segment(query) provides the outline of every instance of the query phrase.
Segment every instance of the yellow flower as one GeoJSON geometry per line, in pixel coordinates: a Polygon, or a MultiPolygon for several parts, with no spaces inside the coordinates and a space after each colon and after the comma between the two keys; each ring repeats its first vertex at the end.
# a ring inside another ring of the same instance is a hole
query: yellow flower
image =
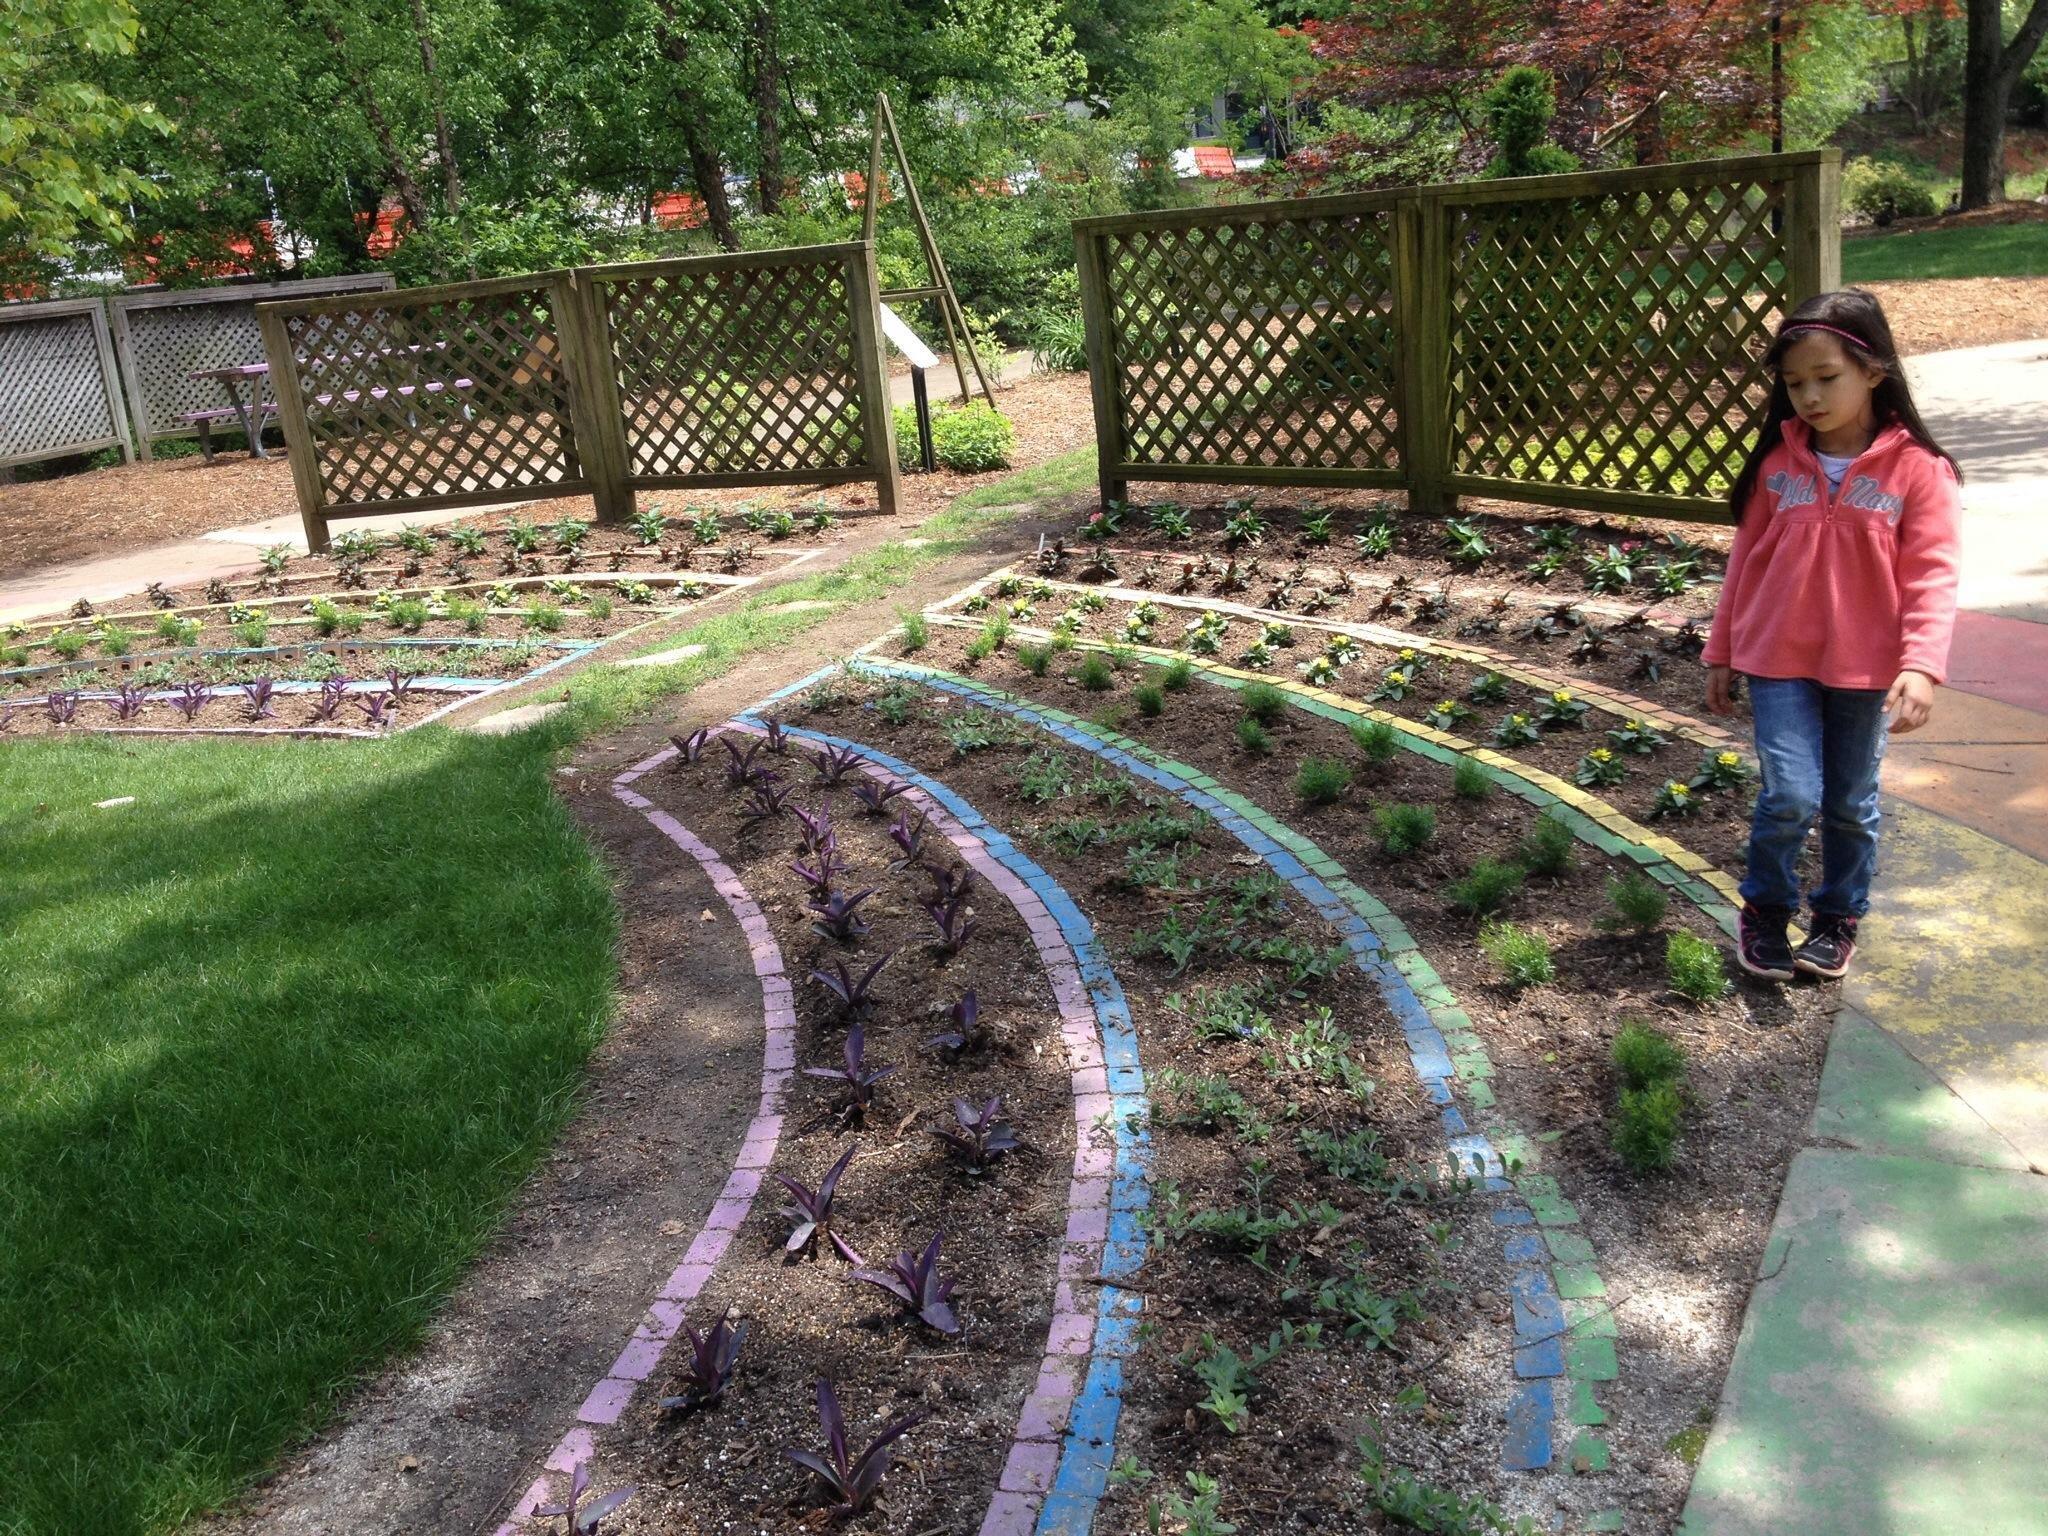
{"type": "Polygon", "coordinates": [[[1561,705],[1572,703],[1573,695],[1569,689],[1557,689],[1551,696],[1554,703],[1561,705]]]}
{"type": "Polygon", "coordinates": [[[1631,718],[1624,721],[1623,730],[1633,732],[1639,732],[1645,729],[1644,722],[1637,718],[1631,718]]]}
{"type": "Polygon", "coordinates": [[[1732,768],[1740,765],[1740,755],[1734,751],[1723,751],[1717,755],[1716,762],[1719,766],[1732,768]]]}
{"type": "Polygon", "coordinates": [[[1673,799],[1684,799],[1689,793],[1688,787],[1681,781],[1673,780],[1667,782],[1666,791],[1673,799]]]}
{"type": "Polygon", "coordinates": [[[1452,712],[1455,706],[1453,701],[1446,699],[1439,702],[1436,708],[1436,712],[1448,714],[1452,712]]]}
{"type": "Polygon", "coordinates": [[[1524,713],[1517,713],[1511,716],[1512,722],[1518,725],[1526,725],[1529,721],[1529,716],[1524,713]]]}
{"type": "Polygon", "coordinates": [[[1611,749],[1604,747],[1597,747],[1589,754],[1595,762],[1604,763],[1612,759],[1613,753],[1611,749]]]}
{"type": "Polygon", "coordinates": [[[1411,648],[1404,648],[1399,650],[1398,657],[1400,661],[1405,662],[1414,660],[1417,654],[1415,650],[1411,648]]]}

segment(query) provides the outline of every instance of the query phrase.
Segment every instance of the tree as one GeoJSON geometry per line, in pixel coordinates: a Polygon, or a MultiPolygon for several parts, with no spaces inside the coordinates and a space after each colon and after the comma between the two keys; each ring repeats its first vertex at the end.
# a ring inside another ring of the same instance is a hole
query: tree
{"type": "Polygon", "coordinates": [[[2005,122],[2013,90],[2048,33],[2048,0],[2034,0],[2011,40],[2005,40],[2001,0],[1967,0],[1967,47],[1965,63],[1961,206],[1969,210],[2005,199],[2004,142],[2005,122]]]}
{"type": "Polygon", "coordinates": [[[106,90],[96,77],[101,62],[134,53],[140,23],[129,0],[9,0],[6,33],[0,36],[0,247],[15,255],[61,262],[74,256],[81,243],[117,241],[129,232],[130,205],[151,198],[156,190],[146,177],[117,157],[121,141],[130,133],[166,134],[171,126],[147,99],[126,98],[106,90]]]}
{"type": "Polygon", "coordinates": [[[1509,69],[1484,99],[1488,128],[1500,150],[1482,174],[1489,178],[1533,176],[1568,172],[1579,168],[1578,158],[1548,140],[1555,109],[1555,86],[1550,76],[1535,66],[1522,65],[1509,69]]]}

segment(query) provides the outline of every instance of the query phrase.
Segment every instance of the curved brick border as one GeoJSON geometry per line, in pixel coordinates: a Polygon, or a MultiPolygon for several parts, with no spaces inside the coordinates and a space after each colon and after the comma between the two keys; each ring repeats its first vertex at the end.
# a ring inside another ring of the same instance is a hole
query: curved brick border
{"type": "Polygon", "coordinates": [[[1296,889],[1339,929],[1359,966],[1374,982],[1405,1032],[1417,1077],[1441,1111],[1447,1151],[1456,1162],[1482,1168],[1487,1190],[1519,1194],[1491,1212],[1494,1225],[1511,1229],[1504,1242],[1515,1330],[1514,1374],[1521,1383],[1511,1394],[1502,1463],[1511,1470],[1540,1470],[1556,1462],[1555,1423],[1561,1406],[1579,1430],[1570,1459],[1603,1466],[1608,1448],[1590,1429],[1605,1422],[1593,1385],[1617,1377],[1614,1326],[1589,1240],[1574,1231],[1578,1212],[1561,1197],[1556,1179],[1537,1173],[1538,1147],[1526,1136],[1502,1126],[1491,1138],[1473,1129],[1458,1101],[1459,1091],[1474,1112],[1493,1110],[1492,1064],[1465,1013],[1398,918],[1345,875],[1338,862],[1258,806],[1208,777],[1137,742],[1054,707],[1034,703],[931,668],[864,659],[857,666],[878,675],[908,678],[1041,727],[1071,745],[1112,762],[1203,811],[1296,889]],[[1571,1401],[1560,1402],[1558,1381],[1571,1383],[1571,1401]]]}
{"type": "Polygon", "coordinates": [[[698,862],[747,938],[763,997],[764,1045],[759,1104],[727,1180],[704,1223],[605,1376],[589,1394],[577,1413],[578,1424],[562,1436],[545,1462],[544,1469],[497,1528],[497,1536],[515,1536],[539,1505],[561,1497],[554,1480],[593,1455],[596,1430],[614,1425],[641,1383],[652,1375],[682,1324],[687,1304],[695,1299],[747,1216],[756,1193],[774,1157],[781,1132],[783,1096],[795,1069],[796,1024],[789,977],[762,910],[716,852],[670,815],[628,786],[677,753],[671,746],[616,776],[611,792],[698,862]]]}
{"type": "MultiPolygon", "coordinates": [[[[1089,922],[1055,879],[948,787],[870,745],[788,725],[789,738],[856,750],[863,755],[860,772],[909,785],[908,798],[1024,919],[1046,968],[1059,1009],[1074,1098],[1076,1147],[1052,1318],[1037,1382],[1025,1402],[980,1536],[1025,1536],[1033,1531],[1078,1536],[1088,1531],[1107,1482],[1121,1406],[1124,1360],[1133,1352],[1143,1296],[1112,1282],[1137,1273],[1147,1246],[1136,1216],[1149,1202],[1149,1112],[1136,1035],[1120,985],[1089,922]],[[1099,1277],[1099,1296],[1089,1306],[1077,1290],[1099,1277]],[[1096,1129],[1108,1129],[1110,1146],[1096,1144],[1096,1129]]],[[[757,715],[767,704],[807,688],[834,669],[826,668],[783,689],[736,721],[737,728],[758,731],[757,715]]]]}

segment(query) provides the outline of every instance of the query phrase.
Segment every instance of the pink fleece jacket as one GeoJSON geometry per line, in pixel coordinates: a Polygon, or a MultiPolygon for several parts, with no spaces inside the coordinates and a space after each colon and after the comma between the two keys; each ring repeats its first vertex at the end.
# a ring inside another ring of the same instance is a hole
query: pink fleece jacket
{"type": "Polygon", "coordinates": [[[1886,426],[1851,466],[1833,495],[1811,446],[1809,426],[1795,418],[1783,424],[1783,440],[1767,457],[1739,527],[1702,660],[1758,677],[1809,679],[1840,688],[1886,689],[1909,668],[1944,682],[1954,621],[1959,555],[1959,485],[1948,462],[1925,449],[1897,424],[1886,426]]]}

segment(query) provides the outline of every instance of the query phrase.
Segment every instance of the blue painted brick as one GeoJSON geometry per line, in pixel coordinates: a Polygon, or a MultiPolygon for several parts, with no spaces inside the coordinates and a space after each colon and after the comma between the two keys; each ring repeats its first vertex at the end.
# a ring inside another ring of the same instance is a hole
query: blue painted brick
{"type": "MultiPolygon", "coordinates": [[[[1418,1071],[1418,1075],[1423,1079],[1422,1086],[1427,1096],[1432,1103],[1439,1105],[1452,1103],[1452,1094],[1446,1080],[1450,1074],[1446,1071],[1431,1074],[1418,1071]]],[[[1448,1060],[1443,1065],[1448,1068],[1448,1060]]]]}
{"type": "Polygon", "coordinates": [[[1528,1471],[1549,1467],[1554,1458],[1553,1426],[1555,1415],[1554,1386],[1548,1379],[1528,1382],[1516,1391],[1509,1404],[1502,1464],[1505,1470],[1528,1471]]]}
{"type": "Polygon", "coordinates": [[[1564,1369],[1564,1359],[1561,1339],[1553,1337],[1533,1344],[1517,1347],[1514,1352],[1514,1369],[1518,1378],[1545,1378],[1562,1376],[1564,1369]]]}
{"type": "Polygon", "coordinates": [[[1090,1536],[1098,1498],[1084,1493],[1064,1490],[1057,1486],[1046,1498],[1035,1531],[1035,1536],[1090,1536]]]}
{"type": "Polygon", "coordinates": [[[1490,1220],[1497,1226],[1520,1226],[1534,1224],[1534,1214],[1525,1207],[1517,1206],[1505,1206],[1490,1212],[1490,1220]]]}
{"type": "Polygon", "coordinates": [[[1545,1242],[1538,1232],[1516,1233],[1503,1244],[1503,1256],[1510,1264],[1547,1264],[1549,1256],[1545,1242]]]}
{"type": "Polygon", "coordinates": [[[1548,1270],[1539,1266],[1515,1270],[1510,1277],[1510,1293],[1512,1298],[1514,1327],[1519,1340],[1530,1342],[1562,1336],[1565,1325],[1561,1302],[1548,1270]]]}
{"type": "Polygon", "coordinates": [[[1448,1106],[1441,1111],[1441,1119],[1446,1133],[1453,1136],[1467,1133],[1469,1128],[1461,1111],[1456,1106],[1448,1106]]]}

